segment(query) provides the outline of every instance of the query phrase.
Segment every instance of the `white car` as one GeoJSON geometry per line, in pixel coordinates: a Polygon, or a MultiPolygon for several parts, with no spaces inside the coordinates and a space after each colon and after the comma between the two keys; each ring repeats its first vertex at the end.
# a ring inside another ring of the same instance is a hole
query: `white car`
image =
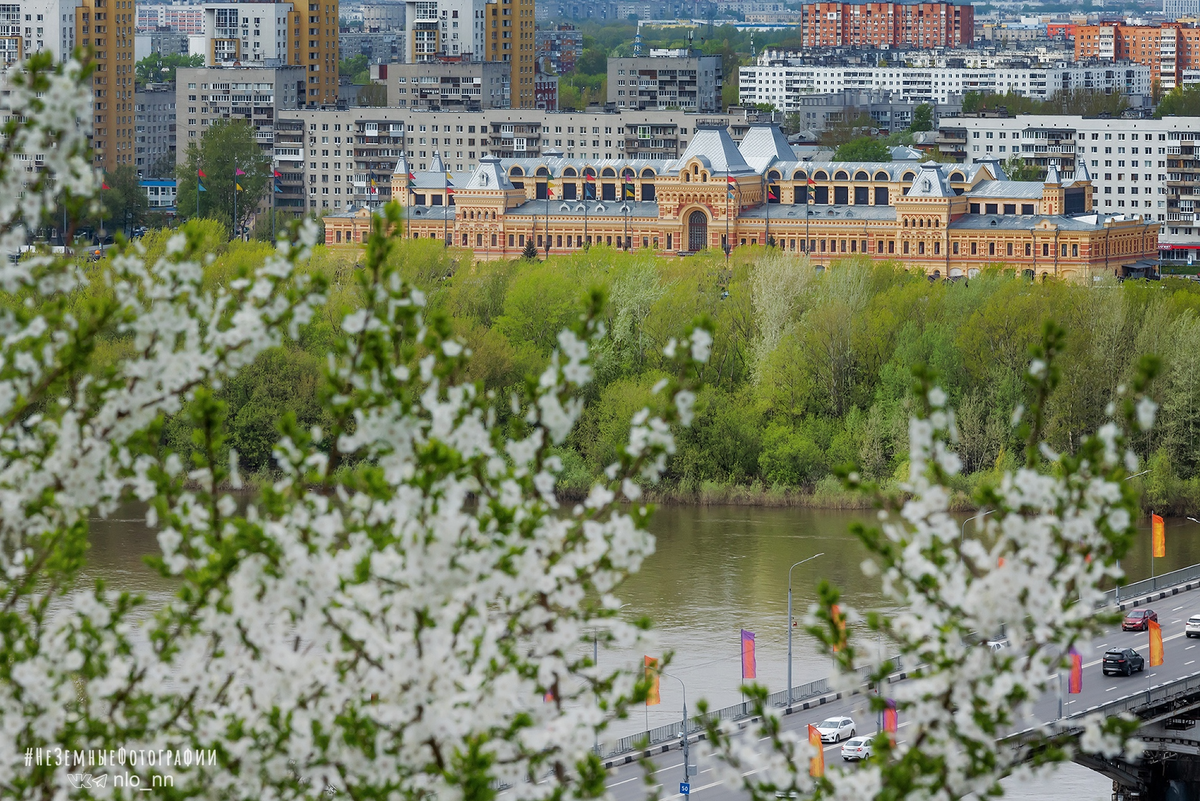
{"type": "Polygon", "coordinates": [[[994,652],[1009,648],[1011,643],[1006,639],[999,639],[995,640],[990,640],[986,643],[989,649],[994,652]]]}
{"type": "Polygon", "coordinates": [[[844,739],[853,738],[856,734],[856,724],[850,717],[836,717],[827,719],[815,727],[819,733],[822,742],[838,743],[844,739]]]}
{"type": "Polygon", "coordinates": [[[841,750],[843,760],[848,761],[869,759],[871,755],[870,737],[855,737],[844,744],[841,750]]]}
{"type": "Polygon", "coordinates": [[[1200,615],[1190,616],[1185,625],[1185,634],[1187,638],[1190,638],[1200,636],[1200,615]]]}

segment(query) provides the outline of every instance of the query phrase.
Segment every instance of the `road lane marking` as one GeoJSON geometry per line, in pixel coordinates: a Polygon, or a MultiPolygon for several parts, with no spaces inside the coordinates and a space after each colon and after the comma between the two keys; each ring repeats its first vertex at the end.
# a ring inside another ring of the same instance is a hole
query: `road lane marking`
{"type": "Polygon", "coordinates": [[[1186,662],[1185,665],[1186,666],[1194,664],[1196,660],[1193,660],[1186,662]]]}
{"type": "Polygon", "coordinates": [[[1178,611],[1181,609],[1185,607],[1181,605],[1181,606],[1175,608],[1170,611],[1174,612],[1178,611]]]}
{"type": "Polygon", "coordinates": [[[1197,647],[1196,645],[1190,645],[1185,648],[1185,650],[1190,650],[1197,647]]]}
{"type": "Polygon", "coordinates": [[[1106,689],[1106,692],[1110,692],[1116,689],[1118,689],[1114,686],[1106,689]]]}

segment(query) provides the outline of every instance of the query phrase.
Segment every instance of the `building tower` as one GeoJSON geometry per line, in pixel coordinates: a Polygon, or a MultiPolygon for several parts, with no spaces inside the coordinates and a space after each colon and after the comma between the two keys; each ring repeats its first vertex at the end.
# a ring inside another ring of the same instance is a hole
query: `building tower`
{"type": "Polygon", "coordinates": [[[135,15],[134,0],[82,0],[76,12],[76,40],[95,67],[92,78],[93,98],[92,120],[93,126],[93,157],[95,166],[106,171],[134,163],[135,89],[134,35],[135,15]]]}
{"type": "Polygon", "coordinates": [[[535,68],[535,0],[492,0],[487,7],[488,34],[487,49],[488,60],[510,63],[510,104],[512,108],[535,108],[534,88],[535,68]]]}

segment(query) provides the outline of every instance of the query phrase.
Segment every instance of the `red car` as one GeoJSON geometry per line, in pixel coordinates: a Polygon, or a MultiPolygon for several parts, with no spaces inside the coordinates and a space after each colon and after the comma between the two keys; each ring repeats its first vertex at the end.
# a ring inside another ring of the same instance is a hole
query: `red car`
{"type": "Polygon", "coordinates": [[[1122,631],[1142,631],[1147,630],[1150,622],[1158,622],[1158,616],[1153,610],[1147,609],[1137,609],[1130,612],[1123,618],[1122,627],[1122,631]]]}

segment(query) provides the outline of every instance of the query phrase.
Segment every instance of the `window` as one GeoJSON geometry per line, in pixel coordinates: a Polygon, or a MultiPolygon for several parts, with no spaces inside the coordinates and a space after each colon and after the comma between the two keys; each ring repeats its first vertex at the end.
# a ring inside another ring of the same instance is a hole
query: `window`
{"type": "Polygon", "coordinates": [[[972,242],[970,246],[970,252],[972,256],[977,255],[977,243],[972,242]]]}

